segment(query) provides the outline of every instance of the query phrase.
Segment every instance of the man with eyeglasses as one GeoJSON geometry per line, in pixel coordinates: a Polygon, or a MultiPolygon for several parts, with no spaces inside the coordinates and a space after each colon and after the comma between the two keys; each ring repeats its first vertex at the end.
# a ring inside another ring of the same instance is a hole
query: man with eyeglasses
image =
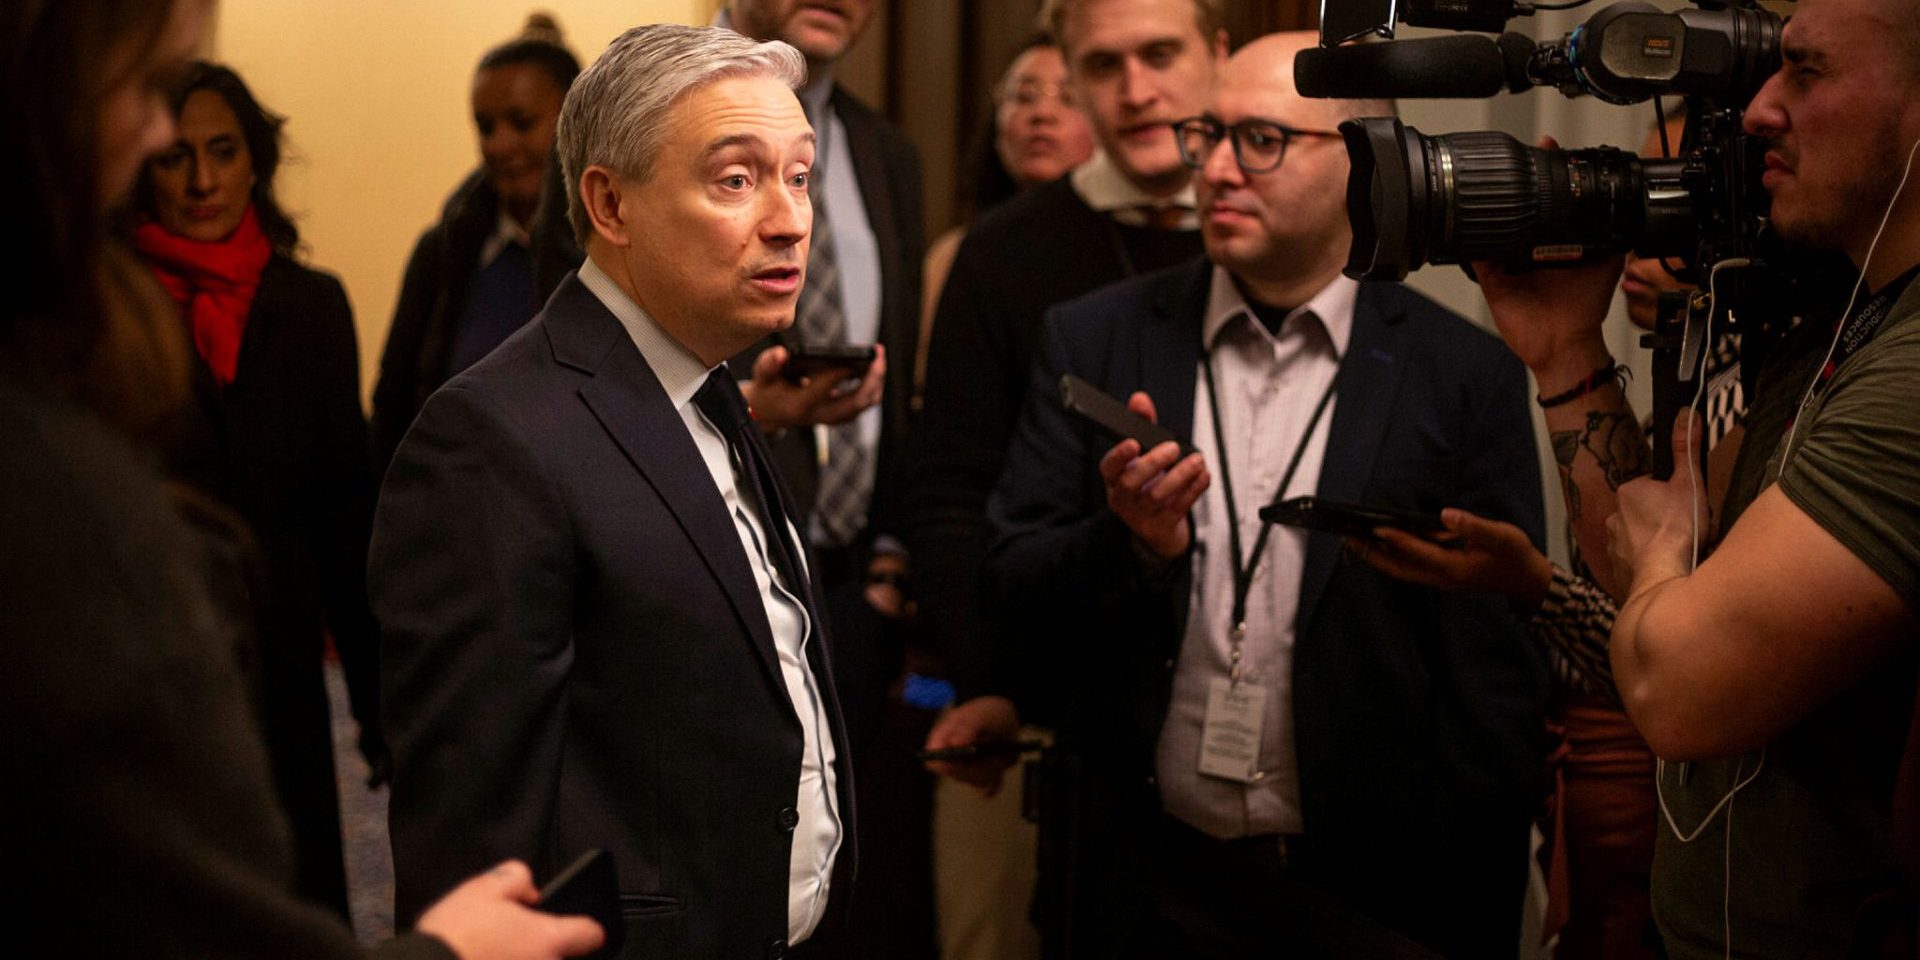
{"type": "Polygon", "coordinates": [[[1209,110],[1174,124],[1185,163],[1196,170],[1207,259],[1113,286],[1050,311],[1042,334],[1041,359],[988,517],[995,533],[987,578],[995,600],[1013,609],[1046,609],[1074,627],[1049,636],[1075,668],[1074,709],[1059,737],[1078,754],[1089,802],[1079,815],[1086,922],[1099,924],[1098,957],[1396,956],[1513,957],[1518,949],[1545,687],[1543,666],[1502,599],[1448,594],[1395,581],[1371,570],[1335,535],[1261,524],[1261,506],[1302,495],[1437,515],[1443,506],[1475,503],[1542,538],[1543,507],[1523,370],[1494,338],[1399,285],[1358,283],[1340,274],[1351,239],[1343,205],[1349,160],[1334,127],[1348,117],[1392,112],[1391,103],[1305,100],[1293,90],[1291,60],[1314,36],[1299,32],[1256,40],[1227,63],[1209,110]],[[1056,396],[1061,375],[1085,377],[1193,445],[1118,443],[1065,413],[1056,396]]]}

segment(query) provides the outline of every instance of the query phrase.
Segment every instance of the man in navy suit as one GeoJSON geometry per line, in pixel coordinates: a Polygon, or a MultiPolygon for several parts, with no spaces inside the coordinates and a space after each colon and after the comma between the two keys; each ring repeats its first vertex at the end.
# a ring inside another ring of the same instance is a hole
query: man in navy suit
{"type": "Polygon", "coordinates": [[[1380,575],[1352,556],[1365,542],[1260,523],[1261,505],[1301,494],[1434,514],[1456,504],[1492,512],[1542,538],[1541,484],[1521,366],[1489,335],[1401,286],[1356,283],[1340,274],[1350,240],[1344,206],[1348,158],[1334,127],[1346,117],[1391,111],[1391,104],[1303,100],[1292,88],[1291,60],[1311,34],[1264,37],[1230,60],[1207,114],[1176,125],[1184,159],[1200,172],[1199,203],[1208,260],[1121,283],[1055,309],[1047,318],[1039,367],[989,513],[995,533],[987,587],[1012,608],[1033,612],[1070,667],[1061,742],[1073,758],[1082,802],[1070,813],[1076,897],[1049,922],[1072,925],[1075,956],[1514,956],[1518,943],[1545,687],[1544,668],[1502,599],[1415,588],[1380,575]],[[1075,419],[1057,400],[1064,373],[1085,378],[1193,443],[1142,450],[1075,419]]]}
{"type": "Polygon", "coordinates": [[[387,473],[371,557],[372,592],[386,636],[384,674],[394,766],[391,818],[399,911],[404,919],[450,880],[508,855],[525,858],[544,879],[588,848],[609,848],[617,865],[627,957],[739,957],[802,954],[846,894],[853,856],[852,782],[819,604],[791,503],[724,360],[792,320],[807,261],[814,134],[793,91],[805,80],[801,54],[782,42],[758,43],[724,29],[653,25],[620,36],[569,92],[557,133],[574,228],[588,255],[536,319],[429,399],[387,473]]]}

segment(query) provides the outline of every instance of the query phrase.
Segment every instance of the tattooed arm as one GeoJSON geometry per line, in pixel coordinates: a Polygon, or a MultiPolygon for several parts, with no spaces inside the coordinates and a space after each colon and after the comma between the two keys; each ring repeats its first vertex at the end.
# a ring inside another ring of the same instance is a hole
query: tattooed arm
{"type": "MultiPolygon", "coordinates": [[[[1509,274],[1492,264],[1474,265],[1501,336],[1532,372],[1541,396],[1561,394],[1612,361],[1601,330],[1621,268],[1619,259],[1585,266],[1519,275],[1509,274]]],[[[1648,471],[1646,439],[1619,383],[1613,381],[1590,393],[1543,411],[1568,515],[1574,572],[1590,577],[1615,598],[1623,595],[1606,558],[1606,521],[1617,511],[1615,493],[1623,483],[1648,471]],[[1598,561],[1583,565],[1581,556],[1598,561]]]]}

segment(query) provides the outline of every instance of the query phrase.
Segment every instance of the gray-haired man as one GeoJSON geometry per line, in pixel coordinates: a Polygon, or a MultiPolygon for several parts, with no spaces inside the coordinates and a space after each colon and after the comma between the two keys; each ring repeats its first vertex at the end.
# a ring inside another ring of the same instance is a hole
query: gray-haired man
{"type": "Polygon", "coordinates": [[[784,43],[757,43],[722,29],[655,25],[627,31],[577,80],[559,119],[559,153],[570,188],[570,218],[588,257],[532,323],[431,397],[398,452],[383,492],[371,561],[371,584],[383,627],[395,773],[391,816],[400,914],[410,916],[428,892],[505,855],[523,857],[545,876],[590,847],[614,852],[626,922],[624,956],[781,956],[816,933],[851,864],[851,783],[825,639],[792,506],[723,360],[792,320],[807,261],[814,136],[793,90],[805,79],[801,55],[784,43]]]}

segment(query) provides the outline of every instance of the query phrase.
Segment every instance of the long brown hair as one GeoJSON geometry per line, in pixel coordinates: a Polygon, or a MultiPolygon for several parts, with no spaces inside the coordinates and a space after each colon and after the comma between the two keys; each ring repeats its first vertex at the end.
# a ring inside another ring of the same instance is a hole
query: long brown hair
{"type": "Polygon", "coordinates": [[[111,422],[137,433],[165,414],[184,396],[187,366],[184,338],[170,303],[132,256],[113,240],[102,208],[102,116],[109,94],[129,78],[107,75],[103,65],[132,61],[140,70],[157,47],[177,5],[201,0],[8,0],[0,5],[0,127],[0,205],[22,245],[0,259],[0,370],[87,405],[111,422]]]}

